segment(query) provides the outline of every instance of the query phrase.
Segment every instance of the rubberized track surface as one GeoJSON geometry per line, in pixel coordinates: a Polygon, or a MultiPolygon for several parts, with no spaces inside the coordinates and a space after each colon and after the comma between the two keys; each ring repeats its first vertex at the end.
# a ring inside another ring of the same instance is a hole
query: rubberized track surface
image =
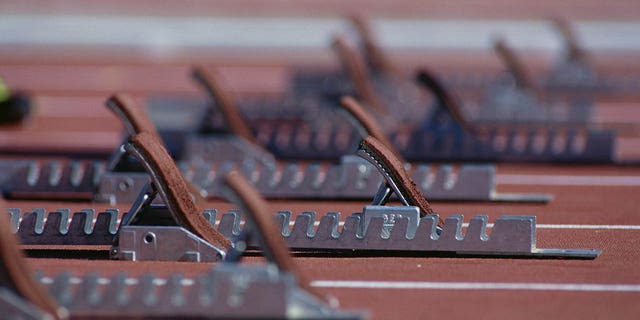
{"type": "MultiPolygon", "coordinates": [[[[368,310],[373,319],[409,318],[424,319],[454,319],[474,317],[480,319],[636,319],[640,314],[640,269],[640,217],[638,210],[640,191],[640,168],[629,166],[621,167],[610,165],[595,166],[498,164],[498,192],[540,192],[553,194],[556,198],[548,204],[433,203],[434,210],[444,216],[460,212],[468,218],[476,214],[488,214],[490,223],[502,214],[535,214],[538,222],[537,243],[539,248],[595,248],[603,251],[596,260],[553,260],[428,257],[299,256],[294,260],[319,289],[338,297],[343,308],[368,310]]],[[[136,93],[141,98],[157,92],[193,94],[193,86],[184,78],[172,77],[186,67],[149,65],[140,66],[112,65],[107,62],[75,68],[72,62],[48,61],[44,64],[6,63],[0,62],[0,73],[7,71],[6,80],[11,86],[13,79],[22,89],[31,90],[37,95],[35,116],[26,125],[0,131],[0,146],[32,144],[68,146],[79,149],[109,150],[120,142],[120,126],[101,104],[112,90],[122,89],[136,93]],[[63,78],[51,79],[52,70],[67,70],[63,78]],[[126,67],[144,68],[145,72],[126,72],[126,67]]],[[[205,263],[129,262],[86,259],[87,251],[56,252],[56,258],[47,257],[51,252],[35,250],[28,262],[47,277],[65,270],[79,276],[91,270],[105,276],[124,270],[132,276],[149,271],[159,276],[178,271],[191,278],[213,266],[205,263]]],[[[240,92],[277,91],[283,82],[281,68],[263,67],[253,71],[244,67],[227,69],[232,86],[240,92]]],[[[294,211],[313,210],[318,212],[339,211],[345,214],[361,210],[365,202],[271,201],[271,211],[286,209],[294,211]]],[[[89,207],[108,208],[104,204],[7,201],[7,206],[27,209],[42,207],[52,210],[63,207],[78,209],[89,207]]],[[[226,202],[212,201],[206,206],[223,211],[233,207],[226,202]]],[[[638,150],[626,146],[625,155],[638,155],[638,150]]],[[[127,204],[116,206],[127,211],[127,204]]],[[[248,258],[252,263],[260,258],[248,258]]]]}

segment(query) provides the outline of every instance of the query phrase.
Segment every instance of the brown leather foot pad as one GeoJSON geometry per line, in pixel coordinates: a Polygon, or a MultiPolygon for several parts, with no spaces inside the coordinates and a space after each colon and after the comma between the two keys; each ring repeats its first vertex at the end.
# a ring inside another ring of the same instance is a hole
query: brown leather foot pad
{"type": "MultiPolygon", "coordinates": [[[[418,189],[415,183],[406,172],[402,163],[394,155],[392,151],[374,137],[370,136],[364,139],[360,145],[360,149],[364,151],[379,163],[382,167],[396,183],[404,196],[408,198],[409,203],[420,208],[421,216],[434,213],[429,203],[418,189]]],[[[443,225],[443,221],[439,220],[439,225],[443,225]]]]}
{"type": "Polygon", "coordinates": [[[169,208],[177,223],[186,228],[210,243],[222,249],[227,250],[231,247],[230,241],[213,228],[205,218],[200,214],[200,210],[189,192],[189,188],[181,173],[168,153],[161,143],[150,133],[144,132],[131,138],[129,145],[144,159],[143,165],[149,172],[153,176],[151,180],[157,180],[156,187],[158,191],[166,201],[169,208]]]}

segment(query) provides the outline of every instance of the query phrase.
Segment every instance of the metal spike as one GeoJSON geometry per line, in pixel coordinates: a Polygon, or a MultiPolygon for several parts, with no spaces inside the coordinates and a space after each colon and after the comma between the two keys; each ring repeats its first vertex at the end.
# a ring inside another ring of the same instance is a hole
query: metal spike
{"type": "Polygon", "coordinates": [[[8,208],[7,211],[9,215],[10,222],[11,228],[14,233],[18,231],[20,220],[20,214],[21,210],[16,208],[8,208]]]}
{"type": "Polygon", "coordinates": [[[33,232],[35,234],[42,234],[44,228],[45,212],[44,208],[37,208],[32,211],[25,213],[20,223],[19,230],[24,230],[29,232],[33,232]]]}
{"type": "Polygon", "coordinates": [[[239,236],[241,232],[240,227],[240,219],[241,215],[239,211],[231,210],[224,214],[221,217],[218,229],[224,236],[230,239],[239,236]]]}
{"type": "Polygon", "coordinates": [[[82,285],[78,289],[74,301],[75,304],[86,305],[87,309],[95,308],[97,306],[102,302],[102,297],[100,293],[99,282],[98,284],[99,278],[98,274],[91,273],[82,278],[82,285]]]}
{"type": "Polygon", "coordinates": [[[289,236],[291,232],[291,231],[289,227],[291,220],[291,211],[282,210],[277,212],[275,217],[276,221],[276,225],[280,226],[282,231],[280,233],[284,236],[289,236]]]}
{"type": "Polygon", "coordinates": [[[79,212],[75,212],[69,225],[69,232],[87,235],[91,234],[93,231],[93,221],[95,214],[95,209],[83,209],[79,212]]]}
{"type": "Polygon", "coordinates": [[[159,306],[163,306],[165,308],[179,308],[184,307],[187,303],[186,299],[183,292],[184,288],[182,281],[185,278],[179,274],[173,274],[169,276],[159,297],[159,306]]]}
{"type": "Polygon", "coordinates": [[[127,275],[123,273],[119,273],[110,279],[109,285],[105,291],[104,295],[115,307],[120,308],[129,304],[131,300],[131,293],[127,289],[127,285],[126,283],[127,279],[127,275]]]}
{"type": "Polygon", "coordinates": [[[71,288],[71,279],[72,277],[70,273],[62,273],[53,279],[53,283],[51,285],[49,289],[50,294],[54,297],[61,306],[66,307],[72,304],[74,300],[71,288]]]}

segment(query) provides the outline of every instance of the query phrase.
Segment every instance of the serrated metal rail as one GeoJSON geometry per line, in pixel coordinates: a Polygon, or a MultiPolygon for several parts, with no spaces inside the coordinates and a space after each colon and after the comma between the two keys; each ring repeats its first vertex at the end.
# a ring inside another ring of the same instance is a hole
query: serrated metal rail
{"type": "MultiPolygon", "coordinates": [[[[595,130],[578,127],[560,128],[533,127],[524,131],[514,128],[503,130],[499,128],[491,128],[483,139],[465,134],[456,125],[440,128],[427,128],[414,131],[408,134],[392,133],[390,137],[396,149],[410,161],[515,161],[542,162],[600,162],[609,163],[615,161],[615,149],[616,133],[610,130],[595,130]]],[[[254,132],[260,143],[278,158],[301,160],[337,160],[344,155],[352,152],[361,139],[356,130],[345,124],[325,122],[321,125],[310,125],[304,122],[294,122],[281,125],[274,122],[261,122],[251,127],[256,128],[254,132]]],[[[199,143],[205,145],[206,150],[207,139],[199,139],[199,143]]]]}
{"type": "MultiPolygon", "coordinates": [[[[315,212],[304,212],[291,221],[291,212],[283,211],[277,213],[276,217],[283,238],[290,248],[301,250],[360,250],[367,251],[444,252],[465,255],[594,258],[601,252],[597,250],[559,249],[540,249],[536,247],[535,216],[503,216],[495,220],[489,233],[487,216],[476,216],[470,220],[467,229],[463,231],[463,215],[454,215],[446,218],[441,232],[437,232],[438,215],[427,215],[421,218],[418,207],[366,206],[362,212],[347,216],[342,225],[339,212],[328,213],[317,220],[315,212]]],[[[117,231],[118,215],[117,210],[108,210],[95,215],[95,211],[87,209],[71,214],[69,209],[63,209],[47,213],[42,209],[23,212],[18,209],[8,209],[11,223],[22,243],[26,245],[64,245],[73,244],[96,245],[110,245],[117,231]],[[90,224],[95,216],[95,224],[90,224]]],[[[240,236],[243,225],[240,212],[232,211],[222,214],[218,220],[216,210],[206,210],[203,214],[212,225],[216,225],[220,233],[233,240],[240,236]]]]}
{"type": "MultiPolygon", "coordinates": [[[[329,199],[369,199],[377,190],[383,179],[372,165],[359,157],[350,156],[342,158],[339,164],[322,165],[313,163],[306,165],[290,163],[279,168],[272,166],[259,166],[254,162],[245,162],[239,169],[264,197],[275,199],[288,198],[329,199]]],[[[496,192],[495,165],[461,165],[458,169],[451,165],[434,166],[426,164],[417,164],[408,169],[419,190],[430,200],[495,201],[517,201],[546,202],[551,200],[552,196],[543,194],[503,194],[496,192]]],[[[190,182],[204,190],[209,194],[217,196],[221,194],[220,185],[215,179],[222,176],[234,167],[229,163],[224,163],[216,168],[205,166],[194,168],[183,168],[183,172],[190,182]]]]}
{"type": "MultiPolygon", "coordinates": [[[[596,130],[576,128],[532,128],[524,132],[513,127],[504,132],[496,128],[490,129],[482,139],[465,133],[455,126],[441,128],[434,127],[416,130],[409,134],[394,133],[390,135],[391,141],[400,154],[410,161],[517,161],[540,162],[598,162],[609,163],[615,161],[615,149],[616,133],[609,130],[596,130]]],[[[289,127],[284,134],[278,126],[269,127],[264,126],[255,134],[259,137],[265,137],[261,141],[268,149],[278,157],[292,159],[339,159],[342,155],[350,153],[361,139],[354,130],[340,126],[329,126],[321,131],[308,129],[308,126],[301,125],[293,128],[289,127]]]]}
{"type": "Polygon", "coordinates": [[[147,273],[137,277],[128,277],[124,272],[106,278],[92,273],[79,277],[64,273],[51,277],[37,275],[37,279],[46,287],[51,295],[59,304],[67,309],[73,317],[84,316],[153,317],[190,318],[207,319],[212,318],[255,319],[259,318],[282,319],[304,318],[323,319],[362,319],[365,314],[356,312],[346,312],[331,308],[321,303],[314,297],[299,288],[293,275],[285,272],[280,272],[273,266],[246,266],[234,264],[221,264],[211,270],[192,279],[176,274],[160,277],[147,273]]]}
{"type": "Polygon", "coordinates": [[[32,195],[40,197],[51,195],[56,198],[55,194],[62,195],[69,198],[80,197],[91,197],[98,183],[106,170],[105,162],[101,161],[84,162],[80,161],[71,161],[67,162],[57,161],[49,161],[44,163],[37,161],[1,160],[0,165],[0,187],[4,195],[11,194],[19,197],[32,195]]]}
{"type": "Polygon", "coordinates": [[[23,213],[20,209],[7,209],[11,221],[11,225],[21,243],[25,245],[41,245],[45,244],[58,245],[110,245],[118,231],[119,221],[119,210],[111,209],[96,213],[92,208],[74,212],[69,209],[59,209],[55,211],[48,212],[44,209],[38,208],[23,213]]]}
{"type": "MultiPolygon", "coordinates": [[[[597,130],[574,124],[560,127],[534,126],[524,130],[511,127],[492,128],[481,138],[469,135],[450,119],[444,126],[432,115],[422,128],[418,128],[409,133],[390,133],[395,148],[409,161],[516,161],[539,162],[598,162],[609,163],[615,161],[615,132],[610,130],[597,130]]],[[[294,160],[336,160],[353,151],[361,139],[356,129],[340,117],[326,115],[332,108],[324,108],[325,112],[317,112],[295,121],[277,121],[278,115],[255,117],[248,121],[260,143],[278,158],[294,160]]],[[[171,130],[195,132],[200,127],[180,126],[171,130]]],[[[156,116],[156,121],[164,123],[169,111],[156,116]]],[[[195,135],[197,142],[206,146],[207,140],[195,135]]],[[[193,135],[184,138],[188,141],[194,139],[193,135]]],[[[213,149],[200,146],[200,149],[213,149]]],[[[223,124],[219,129],[224,130],[223,124]]],[[[169,149],[175,148],[169,145],[169,149]]]]}
{"type": "MultiPolygon", "coordinates": [[[[181,162],[179,166],[186,179],[205,192],[208,197],[221,197],[221,177],[233,169],[240,169],[264,197],[274,199],[369,199],[375,194],[382,178],[368,162],[357,157],[344,157],[339,164],[324,164],[316,163],[306,164],[288,163],[279,167],[255,161],[233,162],[204,162],[198,165],[181,162]]],[[[145,172],[118,172],[106,171],[104,162],[83,162],[73,161],[65,163],[57,161],[43,163],[27,161],[0,161],[4,177],[0,182],[3,193],[8,197],[25,198],[82,198],[114,203],[128,203],[134,200],[138,191],[150,180],[145,172]]],[[[451,165],[432,166],[418,163],[411,168],[412,177],[421,191],[431,200],[492,201],[513,201],[546,202],[551,200],[552,196],[543,194],[503,194],[496,192],[495,165],[461,165],[458,169],[451,165]]]]}

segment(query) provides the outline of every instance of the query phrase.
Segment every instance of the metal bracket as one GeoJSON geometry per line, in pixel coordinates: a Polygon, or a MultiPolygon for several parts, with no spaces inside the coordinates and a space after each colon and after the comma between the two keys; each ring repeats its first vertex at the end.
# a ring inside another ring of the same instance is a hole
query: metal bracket
{"type": "Polygon", "coordinates": [[[111,258],[116,259],[135,261],[151,260],[170,261],[218,261],[225,257],[225,251],[215,247],[187,230],[179,226],[170,213],[168,207],[163,205],[151,205],[158,193],[155,186],[148,181],[133,203],[130,210],[123,216],[117,230],[111,242],[112,246],[110,252],[111,258]],[[150,223],[155,225],[145,225],[150,223]]]}
{"type": "Polygon", "coordinates": [[[208,243],[182,227],[158,226],[126,226],[121,228],[119,232],[118,253],[116,258],[121,260],[140,261],[150,260],[151,261],[179,261],[202,262],[214,262],[223,260],[226,254],[226,252],[208,243]]]}

